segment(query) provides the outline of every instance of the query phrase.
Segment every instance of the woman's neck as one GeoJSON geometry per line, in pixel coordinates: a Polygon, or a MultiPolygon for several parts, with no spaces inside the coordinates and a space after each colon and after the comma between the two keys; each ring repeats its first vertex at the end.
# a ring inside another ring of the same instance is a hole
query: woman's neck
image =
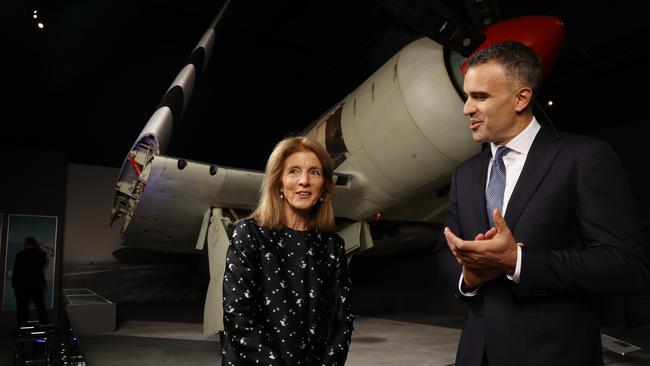
{"type": "Polygon", "coordinates": [[[302,212],[294,209],[290,207],[285,206],[285,213],[286,223],[287,227],[300,231],[305,231],[311,229],[311,220],[309,212],[302,212]]]}

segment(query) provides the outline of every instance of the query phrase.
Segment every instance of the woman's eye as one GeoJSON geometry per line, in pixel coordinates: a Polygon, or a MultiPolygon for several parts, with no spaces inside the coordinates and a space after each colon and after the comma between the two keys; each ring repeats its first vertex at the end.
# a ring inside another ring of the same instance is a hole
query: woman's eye
{"type": "Polygon", "coordinates": [[[295,175],[299,173],[298,169],[290,169],[288,173],[291,175],[295,175]]]}
{"type": "Polygon", "coordinates": [[[321,175],[320,171],[316,170],[312,170],[311,172],[310,170],[310,174],[313,176],[316,176],[317,177],[321,175]]]}

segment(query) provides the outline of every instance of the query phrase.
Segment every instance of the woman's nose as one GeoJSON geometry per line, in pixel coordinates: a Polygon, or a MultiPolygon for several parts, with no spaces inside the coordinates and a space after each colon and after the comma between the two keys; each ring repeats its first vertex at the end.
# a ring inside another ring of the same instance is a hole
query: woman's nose
{"type": "Polygon", "coordinates": [[[309,174],[307,173],[303,173],[305,174],[301,174],[299,180],[299,184],[304,185],[308,185],[310,180],[309,174]]]}

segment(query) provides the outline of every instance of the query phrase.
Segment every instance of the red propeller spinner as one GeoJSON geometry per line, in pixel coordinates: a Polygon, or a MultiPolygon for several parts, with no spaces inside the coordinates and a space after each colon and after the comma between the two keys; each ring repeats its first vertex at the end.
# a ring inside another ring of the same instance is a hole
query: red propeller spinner
{"type": "MultiPolygon", "coordinates": [[[[558,18],[551,16],[522,16],[509,19],[495,23],[485,28],[483,32],[487,37],[485,41],[472,53],[472,55],[479,50],[499,41],[512,40],[520,41],[533,49],[541,59],[544,77],[547,76],[558,57],[564,43],[565,35],[565,28],[563,22],[558,18]]],[[[465,73],[467,68],[466,61],[461,66],[462,73],[465,73]]]]}

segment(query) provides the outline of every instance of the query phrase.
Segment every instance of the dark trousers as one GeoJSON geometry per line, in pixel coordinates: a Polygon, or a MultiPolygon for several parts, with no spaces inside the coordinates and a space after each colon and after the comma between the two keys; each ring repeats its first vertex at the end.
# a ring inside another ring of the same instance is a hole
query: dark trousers
{"type": "Polygon", "coordinates": [[[34,289],[32,288],[14,288],[17,308],[17,322],[18,326],[25,325],[29,319],[30,301],[33,302],[37,310],[39,322],[41,324],[47,324],[47,319],[44,298],[43,290],[39,288],[34,289]]]}

